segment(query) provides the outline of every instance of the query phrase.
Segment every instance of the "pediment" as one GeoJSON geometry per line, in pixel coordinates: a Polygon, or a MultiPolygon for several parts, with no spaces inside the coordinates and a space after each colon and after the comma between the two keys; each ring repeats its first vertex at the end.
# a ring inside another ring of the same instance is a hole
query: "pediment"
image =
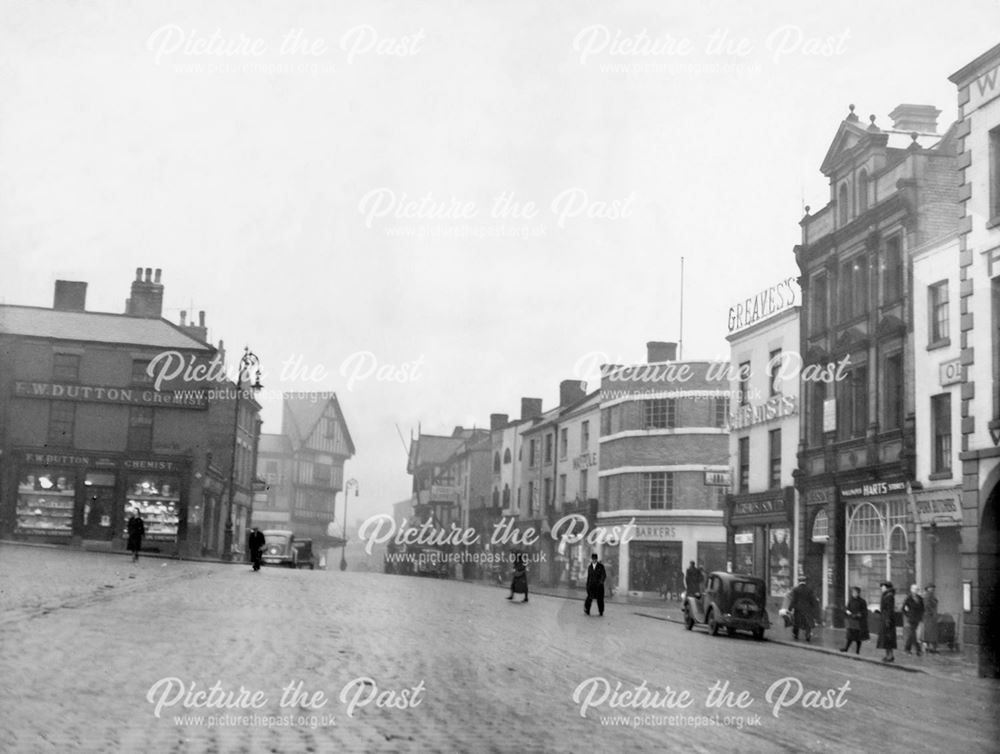
{"type": "Polygon", "coordinates": [[[855,120],[843,120],[840,125],[821,164],[820,169],[824,175],[829,176],[833,173],[836,167],[845,157],[857,154],[859,147],[880,146],[886,146],[889,136],[876,127],[864,128],[855,120]]]}

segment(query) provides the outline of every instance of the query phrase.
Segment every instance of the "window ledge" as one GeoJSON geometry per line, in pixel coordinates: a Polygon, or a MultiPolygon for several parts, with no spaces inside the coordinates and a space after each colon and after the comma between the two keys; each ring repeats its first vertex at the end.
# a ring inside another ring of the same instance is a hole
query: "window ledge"
{"type": "Polygon", "coordinates": [[[985,227],[988,229],[991,229],[1000,226],[1000,215],[997,215],[988,220],[985,227]]]}
{"type": "Polygon", "coordinates": [[[927,346],[927,351],[931,351],[950,346],[951,344],[950,338],[945,338],[930,342],[927,346]]]}
{"type": "Polygon", "coordinates": [[[953,472],[949,470],[947,471],[935,472],[928,475],[928,479],[931,481],[949,479],[953,478],[953,472]]]}

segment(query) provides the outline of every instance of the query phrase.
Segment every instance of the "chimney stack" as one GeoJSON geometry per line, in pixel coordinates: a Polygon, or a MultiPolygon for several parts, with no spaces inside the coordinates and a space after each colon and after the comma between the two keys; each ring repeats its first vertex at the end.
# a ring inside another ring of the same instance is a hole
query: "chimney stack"
{"type": "Polygon", "coordinates": [[[145,279],[143,279],[143,268],[136,268],[136,277],[131,286],[131,295],[126,304],[126,314],[137,317],[158,319],[162,317],[163,290],[164,288],[161,282],[161,270],[156,268],[154,281],[152,268],[145,268],[145,279]]]}
{"type": "Polygon", "coordinates": [[[651,341],[647,343],[647,363],[659,363],[677,360],[677,342],[667,342],[651,341]]]}
{"type": "Polygon", "coordinates": [[[931,105],[899,104],[889,115],[893,122],[893,130],[905,132],[915,132],[919,134],[937,135],[937,120],[942,111],[931,105]]]}
{"type": "Polygon", "coordinates": [[[542,414],[542,399],[538,398],[532,398],[522,397],[521,402],[521,414],[520,418],[522,421],[535,418],[542,414]]]}
{"type": "Polygon", "coordinates": [[[559,385],[559,394],[560,400],[559,405],[563,407],[573,404],[584,398],[586,394],[586,382],[579,380],[570,380],[562,380],[559,385]]]}
{"type": "Polygon", "coordinates": [[[508,424],[508,415],[506,414],[495,413],[490,415],[490,427],[491,431],[500,429],[508,424]]]}
{"type": "Polygon", "coordinates": [[[87,282],[58,280],[55,283],[53,309],[63,311],[85,311],[87,282]]]}
{"type": "Polygon", "coordinates": [[[186,322],[187,312],[186,310],[182,310],[180,313],[180,324],[183,328],[187,326],[186,322]]]}

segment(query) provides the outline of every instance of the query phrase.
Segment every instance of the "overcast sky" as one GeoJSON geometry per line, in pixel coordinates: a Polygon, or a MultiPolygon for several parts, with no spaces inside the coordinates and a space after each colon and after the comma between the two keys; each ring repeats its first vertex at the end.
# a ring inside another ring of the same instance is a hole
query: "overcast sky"
{"type": "Polygon", "coordinates": [[[1000,2],[938,4],[757,2],[487,2],[192,2],[3,2],[0,38],[0,302],[50,306],[54,279],[88,280],[88,309],[121,312],[136,266],[163,268],[166,317],[177,322],[181,309],[206,310],[211,340],[254,349],[265,366],[265,431],[279,431],[282,390],[336,390],[358,450],[346,468],[361,490],[350,517],[384,511],[410,493],[399,430],[449,433],[455,425],[487,426],[490,412],[518,414],[520,396],[536,396],[555,406],[559,380],[577,377],[589,353],[624,362],[645,360],[645,341],[679,338],[679,259],[685,258],[684,357],[725,359],[728,305],[797,272],[793,256],[804,202],[819,210],[828,200],[828,187],[818,167],[850,102],[888,128],[888,113],[901,102],[937,105],[943,130],[956,116],[956,92],[946,77],[997,42],[1000,2]]]}

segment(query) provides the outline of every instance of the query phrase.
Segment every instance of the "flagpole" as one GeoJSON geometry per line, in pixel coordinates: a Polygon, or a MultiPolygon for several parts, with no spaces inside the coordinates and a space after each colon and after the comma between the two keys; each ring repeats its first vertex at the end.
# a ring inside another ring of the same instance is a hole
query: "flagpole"
{"type": "Polygon", "coordinates": [[[680,330],[678,348],[678,360],[682,360],[683,356],[683,335],[684,295],[684,258],[682,255],[681,260],[680,287],[680,330]]]}

